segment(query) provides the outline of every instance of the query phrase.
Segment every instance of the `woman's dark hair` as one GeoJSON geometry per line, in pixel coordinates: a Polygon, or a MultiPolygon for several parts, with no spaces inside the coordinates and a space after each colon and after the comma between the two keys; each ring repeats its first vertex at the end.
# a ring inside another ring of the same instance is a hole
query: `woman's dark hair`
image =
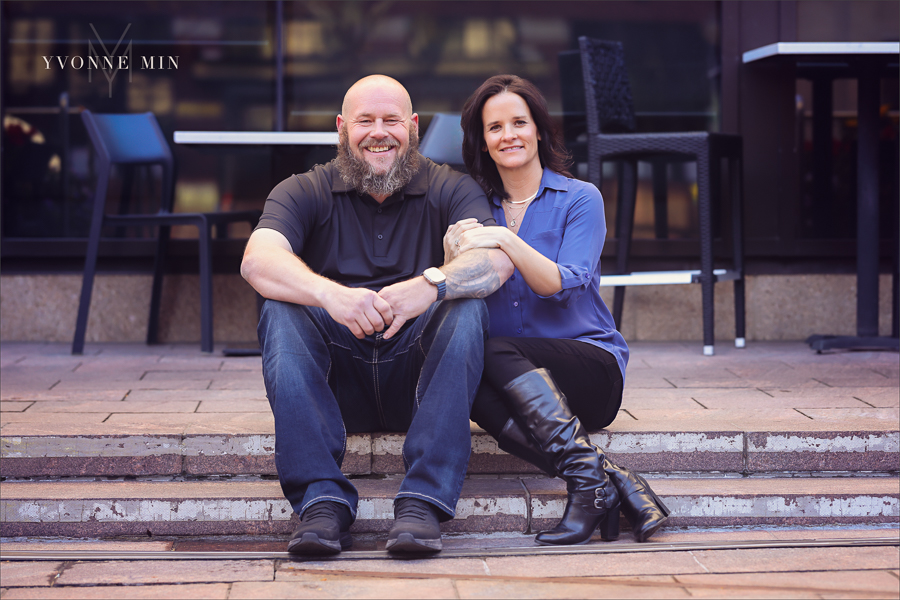
{"type": "Polygon", "coordinates": [[[489,197],[495,194],[504,199],[509,197],[493,159],[484,148],[484,126],[482,116],[484,106],[488,99],[503,92],[509,92],[518,95],[526,102],[541,138],[538,144],[538,155],[542,166],[567,177],[573,177],[568,170],[572,160],[564,145],[560,129],[550,116],[546,101],[535,85],[528,81],[515,75],[506,74],[494,76],[486,80],[469,98],[464,106],[461,118],[461,126],[463,130],[463,159],[470,174],[479,184],[489,197]]]}

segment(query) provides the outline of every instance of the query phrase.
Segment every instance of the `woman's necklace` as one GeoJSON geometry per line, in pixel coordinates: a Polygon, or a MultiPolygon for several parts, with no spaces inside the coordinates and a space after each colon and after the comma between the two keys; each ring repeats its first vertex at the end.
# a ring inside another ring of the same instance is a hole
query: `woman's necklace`
{"type": "Polygon", "coordinates": [[[513,202],[507,199],[503,200],[504,204],[504,208],[507,213],[507,219],[509,223],[509,227],[514,228],[516,225],[519,218],[527,208],[530,202],[534,200],[537,195],[537,191],[531,196],[525,200],[513,202]],[[511,215],[513,208],[507,208],[507,205],[511,206],[514,205],[522,205],[516,214],[511,215]]]}
{"type": "Polygon", "coordinates": [[[522,206],[519,210],[519,212],[514,215],[511,215],[512,210],[510,208],[507,213],[507,218],[510,228],[516,228],[517,220],[526,209],[528,205],[522,206]]]}

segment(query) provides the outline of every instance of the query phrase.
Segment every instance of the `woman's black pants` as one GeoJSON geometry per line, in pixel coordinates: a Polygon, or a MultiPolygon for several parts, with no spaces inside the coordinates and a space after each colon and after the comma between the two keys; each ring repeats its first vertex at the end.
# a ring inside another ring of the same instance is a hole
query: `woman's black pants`
{"type": "Polygon", "coordinates": [[[532,370],[542,368],[549,370],[559,389],[566,397],[570,409],[588,431],[596,431],[609,425],[616,417],[621,404],[623,389],[623,377],[614,356],[601,348],[582,341],[565,339],[500,337],[489,339],[485,345],[485,363],[481,383],[473,404],[472,419],[487,432],[496,438],[512,414],[504,397],[503,389],[512,380],[532,370]]]}

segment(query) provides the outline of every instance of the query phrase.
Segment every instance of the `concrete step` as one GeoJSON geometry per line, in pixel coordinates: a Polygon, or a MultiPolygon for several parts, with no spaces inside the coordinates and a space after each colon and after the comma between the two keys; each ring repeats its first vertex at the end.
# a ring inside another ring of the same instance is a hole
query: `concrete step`
{"type": "MultiPolygon", "coordinates": [[[[128,535],[289,534],[296,520],[276,481],[248,478],[216,481],[98,481],[4,482],[0,518],[3,537],[29,536],[102,537],[128,535]]],[[[719,477],[715,478],[654,478],[650,482],[672,511],[669,527],[790,526],[869,524],[894,524],[900,521],[900,479],[893,477],[795,478],[719,477]]],[[[456,518],[442,525],[446,532],[535,532],[553,525],[561,516],[565,503],[565,487],[560,480],[520,477],[471,477],[465,483],[456,518]]],[[[360,493],[359,513],[353,532],[387,532],[392,522],[392,500],[400,486],[400,477],[378,479],[364,478],[354,480],[360,493]]]]}
{"type": "MultiPolygon", "coordinates": [[[[801,472],[869,472],[896,473],[900,467],[900,430],[859,422],[852,429],[835,422],[819,422],[800,430],[795,422],[772,422],[753,430],[723,427],[718,422],[686,431],[665,430],[660,422],[617,422],[615,431],[605,430],[591,435],[592,441],[607,452],[613,461],[642,472],[667,473],[691,472],[756,473],[801,472]]],[[[92,426],[69,427],[66,434],[43,433],[35,424],[7,426],[0,437],[0,476],[8,478],[84,476],[133,476],[274,475],[275,433],[258,430],[251,421],[250,426],[210,426],[203,432],[188,433],[179,428],[159,426],[139,429],[117,427],[111,432],[92,426]]],[[[404,435],[391,433],[349,434],[343,472],[354,475],[394,475],[403,473],[401,451],[404,435]]],[[[490,436],[474,426],[469,474],[507,474],[538,473],[535,467],[501,451],[490,436]]],[[[51,427],[60,430],[58,422],[51,427]]]]}

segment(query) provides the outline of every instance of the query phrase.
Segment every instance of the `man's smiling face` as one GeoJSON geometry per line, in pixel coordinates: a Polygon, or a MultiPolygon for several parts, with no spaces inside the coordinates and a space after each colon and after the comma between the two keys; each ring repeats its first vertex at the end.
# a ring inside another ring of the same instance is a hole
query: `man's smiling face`
{"type": "Polygon", "coordinates": [[[337,119],[338,130],[345,124],[351,152],[371,166],[377,174],[386,173],[397,160],[405,156],[410,147],[410,135],[418,135],[418,115],[412,113],[409,98],[402,86],[375,79],[355,86],[349,91],[345,99],[341,115],[337,119]]]}

